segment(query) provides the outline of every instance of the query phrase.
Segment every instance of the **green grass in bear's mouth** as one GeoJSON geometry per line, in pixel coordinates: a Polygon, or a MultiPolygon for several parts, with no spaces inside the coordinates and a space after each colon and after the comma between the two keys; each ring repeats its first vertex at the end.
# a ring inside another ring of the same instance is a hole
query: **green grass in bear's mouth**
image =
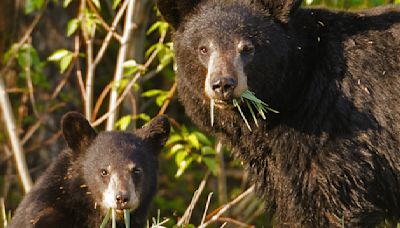
{"type": "MultiPolygon", "coordinates": [[[[112,218],[112,228],[116,228],[116,209],[114,209],[110,208],[107,213],[102,222],[100,226],[100,228],[104,228],[108,223],[110,219],[110,215],[112,218]]],[[[130,228],[130,213],[128,209],[124,209],[123,211],[124,215],[124,219],[125,225],[126,228],[130,228]]]]}
{"type": "MultiPolygon", "coordinates": [[[[240,106],[240,103],[245,102],[248,108],[257,127],[258,127],[258,121],[257,123],[256,113],[260,114],[260,115],[265,121],[266,117],[266,113],[270,112],[279,113],[279,112],[271,108],[264,102],[255,96],[254,92],[249,91],[251,90],[247,90],[241,95],[240,100],[236,99],[232,99],[233,106],[237,108],[241,116],[249,130],[252,131],[251,127],[240,106]],[[253,112],[255,108],[256,112],[253,112]]],[[[211,126],[213,126],[214,122],[214,101],[212,98],[210,101],[210,110],[211,126]]]]}

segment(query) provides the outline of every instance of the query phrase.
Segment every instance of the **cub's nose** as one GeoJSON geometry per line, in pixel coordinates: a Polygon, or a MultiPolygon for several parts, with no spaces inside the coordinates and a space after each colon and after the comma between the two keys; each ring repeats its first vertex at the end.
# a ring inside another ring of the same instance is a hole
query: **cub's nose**
{"type": "Polygon", "coordinates": [[[119,204],[123,205],[127,203],[128,201],[129,203],[129,194],[126,192],[119,192],[116,196],[116,200],[117,204],[119,204]]]}
{"type": "Polygon", "coordinates": [[[234,78],[230,76],[224,76],[222,77],[216,77],[212,80],[211,81],[211,87],[214,92],[217,96],[217,98],[223,100],[227,100],[232,99],[233,95],[233,92],[237,85],[237,80],[234,78]]]}

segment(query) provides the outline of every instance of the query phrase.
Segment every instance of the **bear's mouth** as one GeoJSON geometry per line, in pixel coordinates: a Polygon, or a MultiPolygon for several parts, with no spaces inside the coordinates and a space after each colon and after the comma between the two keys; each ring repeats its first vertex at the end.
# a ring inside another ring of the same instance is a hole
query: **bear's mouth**
{"type": "Polygon", "coordinates": [[[216,107],[222,109],[230,109],[234,107],[232,101],[233,100],[224,100],[216,99],[212,99],[216,107]]]}

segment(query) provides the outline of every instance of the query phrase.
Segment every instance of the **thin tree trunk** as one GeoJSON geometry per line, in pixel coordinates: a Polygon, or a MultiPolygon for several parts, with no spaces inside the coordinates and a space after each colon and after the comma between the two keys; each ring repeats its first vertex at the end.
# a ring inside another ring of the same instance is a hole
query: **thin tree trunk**
{"type": "MultiPolygon", "coordinates": [[[[134,7],[137,0],[128,0],[130,1],[126,12],[125,21],[121,43],[121,46],[119,50],[114,78],[114,85],[110,95],[109,108],[109,112],[113,109],[118,99],[118,89],[120,85],[121,80],[123,76],[123,64],[125,61],[128,48],[128,42],[132,31],[134,27],[133,19],[134,7]]],[[[117,109],[110,114],[107,120],[106,130],[113,130],[117,116],[117,109]]]]}
{"type": "Polygon", "coordinates": [[[25,155],[18,136],[17,131],[18,130],[15,124],[14,116],[12,111],[12,107],[7,93],[6,93],[3,79],[3,75],[0,75],[0,105],[2,113],[1,112],[6,128],[6,129],[10,142],[14,156],[15,161],[20,180],[23,186],[24,192],[29,192],[32,185],[32,181],[27,167],[25,155]]]}

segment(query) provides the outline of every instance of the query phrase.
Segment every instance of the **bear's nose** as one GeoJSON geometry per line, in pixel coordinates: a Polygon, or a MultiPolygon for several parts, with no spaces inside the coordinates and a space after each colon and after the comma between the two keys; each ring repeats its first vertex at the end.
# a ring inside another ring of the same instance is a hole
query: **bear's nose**
{"type": "Polygon", "coordinates": [[[223,100],[233,99],[232,98],[233,92],[235,88],[237,85],[237,80],[234,78],[230,76],[224,76],[222,77],[218,77],[214,78],[211,82],[211,85],[212,89],[218,97],[219,98],[223,100]]]}
{"type": "Polygon", "coordinates": [[[129,194],[126,192],[119,192],[116,196],[116,202],[119,204],[126,204],[129,200],[129,194]]]}

